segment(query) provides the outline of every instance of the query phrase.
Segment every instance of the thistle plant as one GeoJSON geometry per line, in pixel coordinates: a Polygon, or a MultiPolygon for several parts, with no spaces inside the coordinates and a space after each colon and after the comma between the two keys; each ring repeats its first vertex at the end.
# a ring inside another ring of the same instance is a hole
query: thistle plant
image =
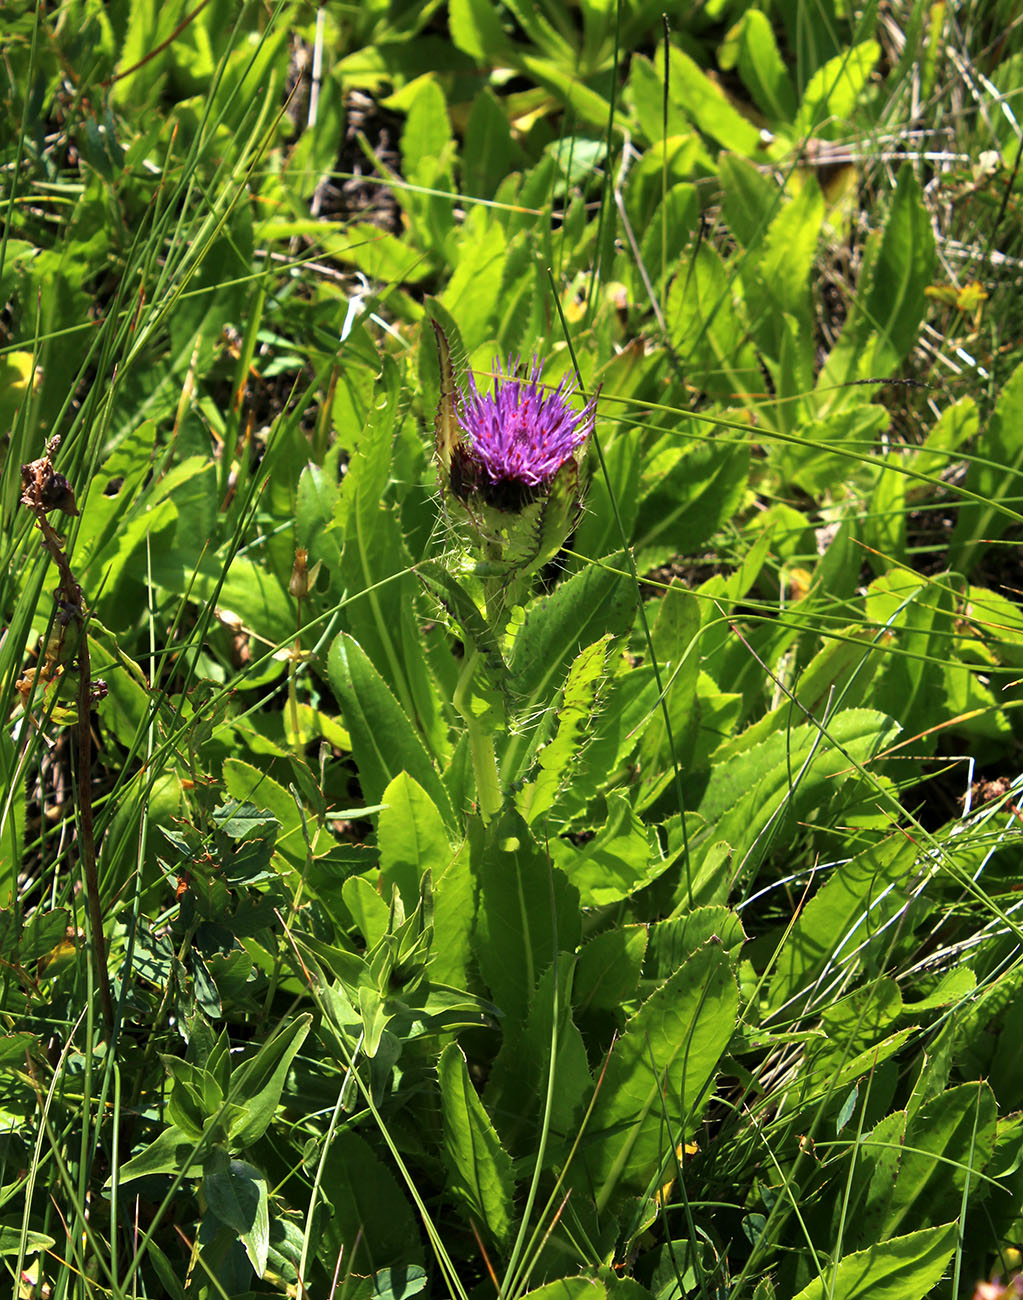
{"type": "Polygon", "coordinates": [[[484,652],[481,639],[492,647],[500,640],[509,611],[521,600],[529,578],[554,557],[571,532],[581,512],[580,459],[594,422],[595,398],[573,407],[574,382],[566,378],[551,390],[542,385],[542,365],[535,359],[524,378],[512,362],[495,364],[493,386],[485,392],[470,370],[463,392],[457,392],[447,337],[434,321],[440,358],[441,394],[436,420],[436,454],[446,516],[467,543],[472,575],[479,580],[482,598],[469,620],[458,615],[468,652],[453,702],[468,726],[481,813],[486,821],[500,808],[502,799],[494,752],[490,711],[474,709],[472,698],[484,652]],[[481,614],[484,636],[466,625],[481,614]]]}

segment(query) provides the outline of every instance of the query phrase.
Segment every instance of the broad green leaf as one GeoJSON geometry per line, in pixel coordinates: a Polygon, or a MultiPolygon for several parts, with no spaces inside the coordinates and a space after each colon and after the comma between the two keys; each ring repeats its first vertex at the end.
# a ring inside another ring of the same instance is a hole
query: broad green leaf
{"type": "Polygon", "coordinates": [[[774,1010],[788,1005],[795,997],[805,997],[829,967],[842,962],[844,953],[860,946],[867,924],[876,929],[902,904],[891,896],[893,889],[914,867],[916,847],[900,833],[894,833],[880,843],[870,847],[834,872],[802,910],[781,948],[767,994],[767,1002],[774,1010]]]}
{"type": "Polygon", "coordinates": [[[607,1291],[603,1283],[594,1278],[576,1276],[555,1280],[525,1294],[521,1300],[606,1300],[607,1291]]]}
{"type": "MultiPolygon", "coordinates": [[[[812,309],[810,275],[817,253],[821,228],[825,213],[824,201],[819,186],[809,177],[793,198],[782,203],[771,221],[755,263],[762,283],[772,300],[772,311],[776,322],[779,313],[790,313],[798,319],[804,328],[809,328],[812,309]]],[[[780,332],[776,324],[770,333],[778,345],[780,332]]]]}
{"type": "Polygon", "coordinates": [[[324,1161],[321,1184],[324,1202],[324,1213],[316,1249],[326,1268],[333,1269],[338,1258],[346,1259],[350,1272],[362,1274],[388,1266],[406,1265],[422,1259],[418,1222],[387,1161],[380,1159],[365,1138],[349,1129],[335,1133],[324,1161]]]}
{"type": "Polygon", "coordinates": [[[658,692],[652,669],[644,664],[627,670],[622,662],[609,684],[603,708],[593,719],[593,736],[588,746],[581,752],[570,783],[562,793],[561,804],[569,816],[579,816],[600,790],[621,784],[626,777],[630,759],[645,731],[658,714],[658,692]]]}
{"type": "Polygon", "coordinates": [[[257,1277],[261,1278],[266,1269],[269,1245],[269,1218],[267,1181],[262,1173],[244,1160],[229,1159],[226,1152],[218,1149],[204,1162],[202,1190],[208,1206],[214,1215],[237,1233],[257,1277]]]}
{"type": "Polygon", "coordinates": [[[668,190],[646,223],[641,246],[643,264],[658,290],[659,301],[672,272],[682,258],[685,245],[693,235],[699,219],[699,203],[695,185],[677,184],[668,190]]]}
{"type": "Polygon", "coordinates": [[[394,367],[385,362],[374,407],[343,482],[338,512],[344,528],[345,543],[336,561],[336,583],[346,591],[344,628],[359,644],[396,697],[410,723],[415,726],[432,754],[440,755],[444,747],[444,731],[432,679],[427,666],[416,613],[417,582],[411,572],[398,518],[388,499],[394,452],[395,423],[399,398],[399,379],[394,367]]]}
{"type": "Polygon", "coordinates": [[[907,1116],[906,1110],[898,1110],[885,1116],[855,1143],[853,1150],[854,1165],[849,1185],[848,1201],[837,1204],[834,1211],[848,1226],[845,1241],[853,1249],[879,1241],[885,1236],[884,1225],[887,1219],[903,1153],[907,1116]]]}
{"type": "Polygon", "coordinates": [[[403,175],[414,184],[427,187],[436,185],[438,165],[454,143],[444,95],[434,78],[428,77],[421,81],[409,109],[401,140],[403,175]]]}
{"type": "Polygon", "coordinates": [[[417,284],[430,277],[432,270],[430,259],[424,254],[389,232],[367,222],[347,225],[335,233],[326,230],[321,237],[331,256],[346,264],[355,266],[371,279],[386,284],[417,284]]]}
{"type": "Polygon", "coordinates": [[[814,716],[822,716],[830,703],[832,707],[858,707],[870,699],[870,688],[875,673],[884,663],[883,657],[875,652],[875,637],[857,624],[846,629],[837,629],[834,638],[828,640],[800,673],[793,686],[790,696],[731,739],[724,741],[715,754],[715,762],[719,764],[739,753],[746,752],[772,734],[790,727],[794,718],[793,697],[802,717],[802,709],[814,716]]]}
{"type": "MultiPolygon", "coordinates": [[[[238,623],[243,632],[255,632],[272,646],[293,644],[297,626],[295,600],[286,590],[286,581],[263,565],[242,554],[234,558],[225,580],[220,585],[221,569],[214,562],[206,563],[195,572],[187,571],[172,551],[162,553],[160,547],[154,547],[152,566],[155,580],[167,591],[182,594],[188,589],[192,598],[216,599],[216,612],[226,624],[238,623]]],[[[273,668],[282,673],[284,666],[280,660],[273,668]]]]}
{"type": "MultiPolygon", "coordinates": [[[[455,269],[445,290],[439,296],[438,300],[457,320],[467,349],[471,354],[491,337],[497,306],[494,289],[501,276],[507,249],[507,238],[503,229],[483,207],[473,207],[459,235],[459,245],[455,269]]],[[[489,356],[484,364],[491,364],[495,358],[489,356]]]]}
{"type": "Polygon", "coordinates": [[[407,771],[427,793],[441,811],[449,825],[453,824],[453,813],[446,792],[417,732],[358,642],[346,633],[340,633],[332,645],[328,658],[328,676],[332,688],[341,705],[346,726],[350,735],[364,797],[370,803],[381,803],[387,784],[402,771],[407,771]]]}
{"type": "Polygon", "coordinates": [[[724,906],[703,906],[693,908],[680,915],[658,921],[650,927],[649,942],[644,969],[645,977],[660,981],[667,979],[708,941],[719,943],[728,957],[735,958],[746,939],[739,917],[724,906]]]}
{"type": "Polygon", "coordinates": [[[752,8],[746,10],[739,22],[726,35],[719,58],[720,66],[726,71],[737,64],[741,78],[757,106],[776,127],[791,124],[796,111],[796,94],[788,71],[777,46],[770,21],[761,10],[752,8]]]}
{"type": "Polygon", "coordinates": [[[604,636],[619,636],[630,627],[635,608],[635,594],[622,557],[614,555],[605,564],[594,562],[558,586],[552,594],[532,603],[522,626],[516,634],[509,665],[512,691],[524,702],[551,698],[579,651],[604,636]]]}
{"type": "Polygon", "coordinates": [[[363,1032],[362,1047],[367,1057],[374,1058],[380,1049],[384,1033],[396,1012],[389,1000],[385,999],[373,988],[362,986],[358,989],[358,1003],[363,1032]]]}
{"type": "MultiPolygon", "coordinates": [[[[763,380],[755,352],[748,340],[748,322],[738,283],[732,277],[721,256],[706,240],[685,257],[670,286],[664,312],[671,338],[690,383],[697,383],[713,397],[733,401],[735,396],[762,391],[763,380]]],[[[734,454],[734,432],[728,432],[729,448],[734,454]]]]}
{"type": "Polygon", "coordinates": [[[627,898],[653,881],[666,869],[669,863],[660,853],[653,831],[642,822],[625,796],[613,793],[607,796],[606,822],[594,837],[576,847],[565,840],[552,841],[549,846],[553,861],[564,873],[574,888],[578,890],[582,907],[602,907],[627,898]]]}
{"type": "Polygon", "coordinates": [[[612,1051],[587,1128],[585,1150],[589,1186],[596,1189],[598,1208],[605,1207],[624,1192],[648,1192],[671,1164],[676,1146],[693,1132],[710,1094],[717,1065],[733,1033],[739,993],[725,952],[712,942],[698,951],[655,991],[632,1018],[612,1051]]]}
{"type": "Polygon", "coordinates": [[[997,1109],[995,1097],[986,1083],[963,1083],[938,1095],[915,1110],[906,1127],[904,1149],[894,1190],[883,1227],[884,1236],[891,1236],[907,1225],[956,1215],[960,1209],[964,1184],[969,1177],[972,1186],[976,1184],[993,1150],[997,1109]]]}
{"type": "Polygon", "coordinates": [[[583,1038],[573,1020],[569,993],[572,983],[572,960],[565,958],[559,964],[558,1018],[556,1030],[552,1034],[554,966],[549,967],[536,988],[525,1026],[506,1026],[503,1042],[488,1079],[485,1095],[486,1106],[508,1150],[516,1157],[535,1154],[547,1102],[552,1041],[557,1043],[550,1113],[550,1134],[562,1148],[573,1143],[594,1088],[583,1038]]]}
{"type": "MultiPolygon", "coordinates": [[[[641,739],[637,761],[646,789],[642,798],[650,797],[659,775],[668,778],[677,763],[682,771],[692,768],[702,719],[700,695],[700,651],[701,611],[698,599],[674,579],[669,589],[660,600],[651,632],[653,655],[658,664],[664,695],[641,739]],[[665,709],[669,715],[671,744],[664,720],[665,709]]],[[[703,677],[704,686],[710,680],[703,677]]]]}
{"type": "MultiPolygon", "coordinates": [[[[608,130],[609,102],[604,96],[596,92],[576,76],[565,76],[564,61],[560,64],[551,59],[538,58],[525,52],[520,58],[523,69],[542,87],[564,104],[582,123],[590,127],[599,127],[603,132],[608,130]]],[[[621,127],[615,121],[611,129],[616,136],[620,135],[621,127]]],[[[532,13],[539,13],[538,9],[533,8],[532,13]]],[[[570,54],[567,59],[572,60],[574,56],[570,54]]]]}
{"type": "Polygon", "coordinates": [[[562,68],[573,66],[575,57],[574,42],[566,16],[553,6],[548,11],[553,19],[557,19],[561,29],[557,30],[553,22],[546,17],[544,11],[524,0],[506,0],[507,6],[534,45],[556,65],[560,64],[562,68]]]}
{"type": "MultiPolygon", "coordinates": [[[[489,86],[485,86],[474,99],[466,127],[463,148],[463,186],[466,193],[483,198],[493,198],[502,180],[513,171],[521,155],[519,149],[512,136],[510,125],[505,111],[489,86]]],[[[464,4],[473,0],[453,0],[449,8],[453,36],[458,40],[454,27],[456,11],[464,4]]],[[[482,6],[489,15],[494,12],[484,0],[482,6]]]]}
{"type": "Polygon", "coordinates": [[[449,12],[450,33],[453,43],[479,63],[486,64],[496,60],[508,62],[510,43],[501,24],[496,7],[487,0],[451,0],[449,12]]]}
{"type": "Polygon", "coordinates": [[[342,897],[360,932],[368,950],[372,950],[387,932],[390,915],[389,903],[365,876],[353,876],[346,879],[341,887],[342,897]]]}
{"type": "Polygon", "coordinates": [[[82,521],[75,547],[75,560],[77,569],[84,574],[96,556],[115,553],[118,542],[119,524],[123,524],[130,511],[138,511],[137,502],[146,476],[150,471],[156,431],[154,422],[145,421],[132,430],[105,461],[101,470],[91,479],[84,497],[78,500],[82,521]]]}
{"type": "Polygon", "coordinates": [[[959,1242],[959,1226],[954,1222],[889,1240],[845,1256],[830,1270],[801,1290],[793,1300],[924,1300],[943,1275],[959,1242]]]}
{"type": "Polygon", "coordinates": [[[0,1035],[0,1070],[24,1070],[29,1060],[42,1052],[42,1045],[37,1035],[24,1031],[8,1034],[0,1035]]]}
{"type": "Polygon", "coordinates": [[[876,470],[871,466],[864,466],[859,458],[875,454],[877,435],[889,426],[889,413],[882,406],[857,403],[818,419],[812,416],[800,418],[793,430],[801,441],[776,448],[776,460],[783,477],[814,496],[825,490],[840,498],[859,489],[865,494],[873,483],[876,470]],[[828,450],[833,446],[844,449],[849,454],[843,455],[828,450]]]}
{"type": "Polygon", "coordinates": [[[71,918],[69,913],[61,907],[50,911],[39,910],[24,922],[19,911],[0,909],[0,958],[13,965],[26,966],[52,951],[55,946],[66,938],[71,918]]]}
{"type": "Polygon", "coordinates": [[[307,861],[310,850],[305,838],[308,833],[314,850],[320,838],[317,828],[304,816],[294,794],[254,765],[236,758],[230,758],[224,763],[223,774],[225,788],[238,801],[250,800],[259,806],[268,810],[281,826],[273,845],[287,857],[291,864],[300,867],[307,861]]]}
{"type": "Polygon", "coordinates": [[[408,114],[401,138],[403,174],[412,184],[438,193],[422,193],[410,188],[400,192],[401,200],[420,243],[441,252],[447,237],[454,227],[452,163],[455,151],[445,96],[433,76],[427,76],[419,82],[408,109],[408,114]]]}
{"type": "Polygon", "coordinates": [[[437,1062],[444,1127],[444,1157],[449,1173],[447,1191],[459,1200],[473,1223],[498,1243],[506,1243],[511,1234],[514,1185],[511,1159],[503,1149],[491,1122],[469,1078],[465,1057],[457,1043],[449,1043],[437,1062]]]}
{"type": "MultiPolygon", "coordinates": [[[[945,583],[925,581],[909,570],[896,568],[876,579],[867,590],[866,613],[873,626],[885,628],[877,654],[891,648],[895,653],[885,654],[871,685],[870,700],[873,707],[891,714],[910,735],[926,731],[935,719],[934,703],[948,683],[950,667],[943,669],[942,662],[955,631],[955,602],[945,583]]],[[[917,753],[927,752],[927,738],[920,738],[914,748],[917,753]]]]}
{"type": "Polygon", "coordinates": [[[389,783],[384,792],[378,823],[378,836],[383,899],[389,899],[392,884],[398,886],[407,915],[414,910],[420,895],[420,883],[427,870],[436,878],[441,876],[451,863],[452,849],[444,822],[434,803],[419,784],[403,771],[389,783]]]}
{"type": "Polygon", "coordinates": [[[473,855],[480,886],[479,914],[477,924],[476,953],[480,971],[502,1013],[513,1022],[523,1022],[540,975],[552,962],[556,951],[574,951],[581,930],[578,893],[557,867],[548,862],[531,840],[524,821],[510,813],[487,829],[487,842],[473,855]]]}
{"type": "Polygon", "coordinates": [[[583,945],[577,957],[573,990],[573,1004],[578,1014],[583,1015],[595,1010],[617,1011],[634,996],[638,985],[647,944],[647,926],[634,924],[621,926],[602,932],[583,945]]]}
{"type": "Polygon", "coordinates": [[[844,403],[843,397],[857,390],[841,387],[862,379],[885,379],[912,348],[927,307],[925,291],[933,276],[935,248],[931,224],[912,165],[907,162],[900,171],[896,191],[881,235],[872,235],[865,253],[857,297],[836,344],[818,378],[817,391],[829,408],[844,403]]]}
{"type": "Polygon", "coordinates": [[[692,58],[676,45],[672,44],[669,51],[670,85],[669,92],[671,100],[702,133],[718,143],[721,147],[749,157],[757,157],[762,143],[759,131],[733,107],[723,90],[711,80],[692,58]]]}
{"type": "Polygon", "coordinates": [[[1015,517],[1023,513],[1020,501],[1023,464],[1023,421],[1019,418],[1023,405],[1023,365],[1019,365],[1002,388],[977,450],[980,459],[970,462],[964,486],[984,499],[980,502],[964,501],[960,504],[948,560],[953,567],[969,570],[986,550],[989,542],[1000,537],[1017,522],[1015,517]]]}
{"type": "MultiPolygon", "coordinates": [[[[978,428],[979,416],[977,405],[972,396],[966,395],[944,408],[936,421],[927,432],[923,446],[912,454],[909,464],[915,472],[939,479],[965,443],[975,436],[978,428]]],[[[914,495],[927,490],[926,485],[911,481],[908,490],[914,495]]],[[[971,508],[964,504],[957,518],[957,527],[963,522],[962,510],[971,508]]],[[[998,406],[996,405],[994,418],[998,419],[998,406]]],[[[990,434],[990,422],[985,433],[990,434]]],[[[990,495],[981,488],[982,495],[990,495]]],[[[973,465],[967,471],[968,478],[973,465]]]]}
{"type": "Polygon", "coordinates": [[[241,1114],[232,1121],[229,1132],[231,1149],[243,1152],[266,1131],[274,1117],[290,1066],[305,1039],[312,1022],[312,1015],[304,1014],[296,1017],[286,1026],[266,1039],[252,1058],[233,1070],[231,1100],[241,1109],[241,1114]]]}
{"type": "MultiPolygon", "coordinates": [[[[22,1225],[0,1225],[0,1256],[15,1255],[20,1253],[22,1238],[22,1225]]],[[[25,1252],[29,1255],[51,1250],[55,1244],[55,1240],[43,1233],[30,1230],[25,1235],[25,1252]]]]}
{"type": "Polygon", "coordinates": [[[959,1004],[967,999],[977,986],[977,975],[971,967],[958,966],[942,974],[934,990],[925,997],[904,1005],[903,1009],[906,1014],[921,1014],[936,1009],[959,1004]]]}
{"type": "Polygon", "coordinates": [[[827,139],[842,138],[849,128],[849,121],[868,82],[870,75],[880,56],[880,47],[876,41],[870,40],[843,51],[817,70],[804,90],[801,104],[793,126],[793,138],[803,139],[813,136],[827,139]]]}
{"type": "Polygon", "coordinates": [[[386,1268],[378,1270],[371,1279],[373,1300],[411,1300],[425,1289],[429,1280],[429,1276],[425,1269],[417,1265],[386,1268]]]}
{"type": "Polygon", "coordinates": [[[713,828],[713,838],[726,840],[733,847],[737,862],[748,870],[761,860],[783,825],[829,802],[856,796],[856,771],[892,742],[899,729],[889,716],[870,710],[849,709],[830,718],[823,729],[807,724],[773,737],[714,771],[697,811],[713,828]]]}
{"type": "Polygon", "coordinates": [[[122,1185],[143,1177],[170,1173],[177,1174],[183,1170],[190,1176],[201,1172],[201,1166],[196,1161],[196,1154],[200,1144],[176,1127],[170,1126],[162,1131],[156,1139],[122,1166],[117,1175],[118,1183],[122,1185]]]}
{"type": "Polygon", "coordinates": [[[863,523],[863,539],[870,552],[870,560],[876,571],[884,572],[893,568],[904,569],[907,561],[907,488],[909,481],[901,471],[905,466],[905,458],[899,453],[890,453],[879,473],[863,523]]]}
{"type": "Polygon", "coordinates": [[[336,482],[319,467],[310,463],[303,470],[299,480],[295,508],[296,535],[300,545],[309,551],[311,558],[310,569],[316,560],[326,559],[329,547],[337,548],[339,539],[334,528],[334,521],[338,500],[338,488],[336,482]]]}
{"type": "Polygon", "coordinates": [[[468,842],[464,840],[454,853],[449,853],[448,865],[433,875],[433,915],[434,941],[430,958],[430,977],[432,981],[460,988],[465,986],[467,965],[471,956],[471,942],[475,922],[476,888],[471,868],[468,842]]]}
{"type": "Polygon", "coordinates": [[[729,227],[745,248],[757,247],[785,201],[784,195],[775,181],[747,158],[724,152],[718,160],[723,190],[723,208],[729,227]]]}
{"type": "Polygon", "coordinates": [[[202,1135],[206,1121],[210,1117],[205,1106],[202,1094],[200,1073],[198,1067],[182,1059],[164,1056],[164,1062],[171,1077],[171,1081],[166,1106],[166,1115],[171,1124],[197,1142],[202,1135]]]}

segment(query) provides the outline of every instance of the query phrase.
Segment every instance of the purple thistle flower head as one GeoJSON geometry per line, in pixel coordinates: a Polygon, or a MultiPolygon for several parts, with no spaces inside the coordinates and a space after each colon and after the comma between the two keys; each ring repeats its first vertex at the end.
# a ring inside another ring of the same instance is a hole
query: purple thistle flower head
{"type": "Polygon", "coordinates": [[[453,523],[466,525],[486,564],[506,574],[525,577],[538,571],[559,550],[574,527],[581,509],[579,452],[592,431],[595,417],[596,397],[577,410],[569,403],[576,387],[567,377],[550,391],[541,384],[542,365],[534,359],[528,375],[519,376],[511,359],[504,371],[497,362],[492,389],[482,393],[472,373],[459,397],[447,339],[438,321],[433,321],[440,365],[441,391],[435,423],[437,461],[446,514],[453,523]]]}
{"type": "Polygon", "coordinates": [[[470,372],[468,389],[456,411],[457,422],[465,436],[463,473],[486,491],[487,486],[529,496],[532,490],[545,488],[561,468],[580,449],[593,429],[595,403],[591,401],[579,412],[568,403],[576,384],[566,377],[552,391],[545,390],[541,383],[542,365],[534,359],[527,378],[518,377],[511,358],[504,372],[497,361],[493,389],[483,394],[470,372]]]}

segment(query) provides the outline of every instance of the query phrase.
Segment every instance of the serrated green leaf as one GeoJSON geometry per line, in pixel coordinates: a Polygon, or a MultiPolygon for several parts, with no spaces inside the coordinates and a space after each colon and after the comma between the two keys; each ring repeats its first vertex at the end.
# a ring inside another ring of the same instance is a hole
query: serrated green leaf
{"type": "Polygon", "coordinates": [[[606,821],[592,838],[577,846],[563,840],[552,841],[549,847],[553,860],[578,892],[583,907],[602,907],[627,898],[653,881],[668,867],[669,861],[661,855],[652,830],[644,824],[626,797],[614,792],[607,796],[606,821]]]}
{"type": "Polygon", "coordinates": [[[960,1209],[964,1184],[968,1178],[973,1182],[986,1165],[994,1146],[997,1110],[995,1097],[988,1084],[970,1082],[943,1092],[915,1110],[906,1127],[904,1149],[894,1190],[882,1228],[884,1237],[891,1237],[906,1225],[957,1215],[960,1209]]]}
{"type": "Polygon", "coordinates": [[[587,1129],[586,1158],[590,1187],[596,1188],[598,1207],[604,1207],[624,1191],[649,1192],[673,1159],[675,1148],[695,1127],[709,1095],[717,1065],[732,1035],[738,1006],[738,990],[725,952],[715,943],[698,950],[670,979],[666,980],[631,1018],[611,1054],[587,1129]]]}
{"type": "Polygon", "coordinates": [[[590,723],[603,677],[610,636],[605,636],[580,652],[573,663],[566,680],[557,714],[557,730],[551,741],[539,751],[538,762],[540,770],[535,780],[524,787],[517,799],[519,810],[530,824],[549,811],[555,801],[561,785],[575,765],[575,761],[590,736],[590,723]]]}
{"type": "Polygon", "coordinates": [[[606,564],[590,564],[557,587],[551,595],[533,602],[516,636],[509,664],[511,690],[525,704],[550,700],[571,663],[582,648],[604,635],[617,636],[625,632],[631,623],[635,608],[635,592],[622,557],[611,557],[606,564]]]}
{"type": "Polygon", "coordinates": [[[457,1043],[449,1043],[439,1058],[438,1069],[444,1125],[444,1156],[449,1172],[448,1191],[459,1199],[477,1228],[484,1231],[499,1243],[506,1243],[511,1234],[514,1185],[511,1159],[503,1149],[491,1122],[470,1081],[465,1058],[457,1043]]]}
{"type": "Polygon", "coordinates": [[[338,1258],[344,1258],[353,1272],[367,1273],[375,1269],[413,1264],[422,1260],[418,1224],[405,1195],[388,1167],[376,1154],[366,1139],[349,1130],[335,1134],[324,1162],[321,1184],[327,1210],[317,1245],[318,1257],[332,1270],[338,1258]]]}
{"type": "MultiPolygon", "coordinates": [[[[896,833],[862,852],[835,872],[801,911],[778,956],[773,977],[768,986],[767,1004],[776,1009],[789,1004],[793,998],[807,995],[829,963],[840,957],[849,939],[870,916],[873,928],[880,928],[884,918],[878,910],[880,900],[913,869],[916,847],[902,835],[896,833]]],[[[885,909],[885,917],[902,905],[893,899],[885,909]]]]}
{"type": "Polygon", "coordinates": [[[647,926],[634,924],[614,928],[599,934],[585,944],[578,953],[573,990],[573,1004],[580,1016],[594,1010],[617,1011],[634,996],[640,978],[647,941],[647,926]]]}
{"type": "Polygon", "coordinates": [[[798,1293],[794,1300],[924,1300],[941,1278],[958,1244],[959,1228],[957,1223],[950,1223],[882,1242],[844,1257],[833,1267],[798,1293]]]}

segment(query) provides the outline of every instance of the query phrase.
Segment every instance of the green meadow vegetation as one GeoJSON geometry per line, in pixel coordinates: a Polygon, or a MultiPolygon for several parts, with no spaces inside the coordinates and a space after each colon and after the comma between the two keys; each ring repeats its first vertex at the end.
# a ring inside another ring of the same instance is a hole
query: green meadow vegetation
{"type": "Polygon", "coordinates": [[[1023,561],[1023,24],[1012,0],[852,5],[845,0],[448,0],[110,0],[11,0],[0,8],[0,620],[0,1265],[18,1300],[290,1298],[306,1300],[908,1300],[1006,1297],[1023,1262],[1023,561]],[[496,484],[474,459],[469,400],[537,363],[537,394],[585,439],[551,481],[496,484]]]}

